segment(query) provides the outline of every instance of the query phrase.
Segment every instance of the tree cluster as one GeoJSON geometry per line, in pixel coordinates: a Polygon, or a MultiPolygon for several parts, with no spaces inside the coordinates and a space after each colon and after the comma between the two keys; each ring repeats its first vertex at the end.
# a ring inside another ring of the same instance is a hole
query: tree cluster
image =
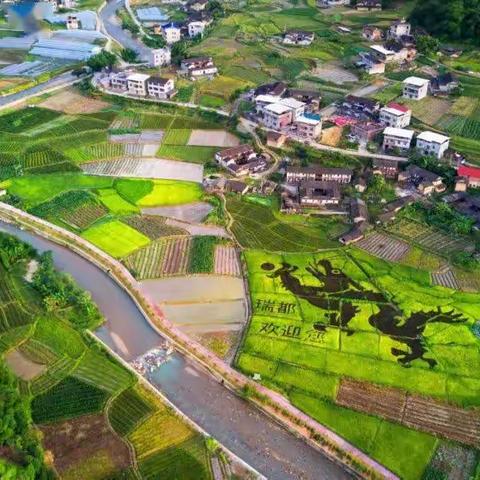
{"type": "Polygon", "coordinates": [[[411,14],[410,19],[413,25],[422,27],[432,35],[452,40],[463,41],[470,41],[476,44],[480,44],[480,0],[417,0],[416,5],[411,14]]]}
{"type": "Polygon", "coordinates": [[[110,68],[115,65],[117,61],[117,57],[113,54],[107,51],[103,50],[101,52],[93,56],[88,59],[87,64],[93,71],[100,71],[108,66],[110,68]]]}

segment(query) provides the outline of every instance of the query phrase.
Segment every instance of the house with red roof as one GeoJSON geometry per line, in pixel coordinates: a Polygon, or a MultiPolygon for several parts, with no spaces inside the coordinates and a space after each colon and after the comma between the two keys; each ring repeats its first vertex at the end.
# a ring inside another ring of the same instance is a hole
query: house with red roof
{"type": "Polygon", "coordinates": [[[457,174],[459,178],[458,184],[461,185],[466,183],[466,186],[472,188],[480,188],[480,167],[476,167],[461,165],[457,168],[457,174]],[[462,179],[464,179],[462,183],[462,179]]]}
{"type": "Polygon", "coordinates": [[[379,119],[380,123],[386,127],[401,128],[405,128],[410,124],[412,112],[410,108],[402,104],[391,102],[381,109],[379,113],[379,119]]]}

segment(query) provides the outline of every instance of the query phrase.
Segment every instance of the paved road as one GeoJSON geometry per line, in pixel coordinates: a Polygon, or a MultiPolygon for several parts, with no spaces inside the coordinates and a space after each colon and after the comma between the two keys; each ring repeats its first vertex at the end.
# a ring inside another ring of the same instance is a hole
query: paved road
{"type": "Polygon", "coordinates": [[[21,92],[5,96],[0,98],[0,109],[6,108],[14,104],[33,96],[40,95],[52,89],[65,87],[81,80],[74,76],[69,71],[45,82],[25,90],[21,92]]]}
{"type": "Polygon", "coordinates": [[[122,47],[134,50],[142,61],[149,61],[150,53],[150,49],[143,44],[139,39],[133,37],[129,31],[121,29],[121,23],[116,14],[117,10],[125,7],[125,0],[109,0],[103,9],[98,13],[102,31],[122,46],[122,47]]]}

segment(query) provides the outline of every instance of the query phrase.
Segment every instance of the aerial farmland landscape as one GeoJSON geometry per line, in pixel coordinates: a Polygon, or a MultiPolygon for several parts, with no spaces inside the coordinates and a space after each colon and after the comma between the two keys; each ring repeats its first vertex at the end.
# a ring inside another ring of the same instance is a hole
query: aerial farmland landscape
{"type": "Polygon", "coordinates": [[[5,480],[480,480],[480,0],[0,0],[0,479],[5,480]]]}

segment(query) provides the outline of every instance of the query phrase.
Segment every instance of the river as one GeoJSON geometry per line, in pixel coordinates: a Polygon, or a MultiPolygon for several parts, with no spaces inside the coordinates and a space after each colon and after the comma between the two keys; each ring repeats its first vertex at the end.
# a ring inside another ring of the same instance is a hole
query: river
{"type": "MultiPolygon", "coordinates": [[[[179,409],[222,444],[269,479],[276,480],[300,479],[325,480],[343,480],[351,477],[344,469],[281,427],[251,404],[232,393],[202,369],[181,354],[175,353],[169,361],[157,369],[151,376],[151,382],[179,409]]],[[[150,326],[126,292],[105,273],[85,259],[73,252],[33,233],[21,230],[17,227],[0,222],[0,230],[10,233],[29,243],[40,252],[52,251],[55,265],[59,270],[69,273],[81,287],[90,292],[106,320],[105,324],[95,332],[100,339],[128,361],[159,344],[163,340],[150,326]]]]}

